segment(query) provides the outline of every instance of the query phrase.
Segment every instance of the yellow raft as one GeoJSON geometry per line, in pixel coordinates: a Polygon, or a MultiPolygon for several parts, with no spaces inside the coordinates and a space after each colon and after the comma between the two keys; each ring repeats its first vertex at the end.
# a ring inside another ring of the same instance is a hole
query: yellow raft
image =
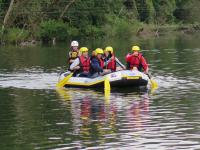
{"type": "Polygon", "coordinates": [[[147,75],[137,70],[122,70],[124,71],[119,71],[107,74],[108,75],[100,76],[95,78],[77,77],[71,77],[71,74],[68,72],[61,74],[59,81],[61,81],[68,76],[69,76],[69,79],[62,85],[65,87],[69,87],[88,88],[94,88],[103,87],[105,79],[108,79],[109,83],[110,81],[110,85],[112,88],[131,87],[136,87],[147,86],[148,84],[149,79],[147,75]]]}

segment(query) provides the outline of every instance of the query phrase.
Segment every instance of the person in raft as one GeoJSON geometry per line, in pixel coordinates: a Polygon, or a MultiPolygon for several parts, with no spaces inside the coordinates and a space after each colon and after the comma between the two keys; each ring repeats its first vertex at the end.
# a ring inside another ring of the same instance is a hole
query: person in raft
{"type": "Polygon", "coordinates": [[[104,53],[104,69],[107,69],[107,72],[112,72],[119,71],[127,68],[119,61],[119,60],[114,54],[113,48],[110,46],[109,46],[105,48],[104,53]]]}
{"type": "Polygon", "coordinates": [[[140,47],[138,46],[133,46],[132,49],[132,54],[127,54],[126,59],[127,65],[127,69],[131,70],[138,69],[140,71],[142,71],[143,68],[145,74],[148,74],[148,65],[146,60],[142,54],[143,53],[138,52],[140,51],[140,47]]]}
{"type": "Polygon", "coordinates": [[[76,58],[78,58],[79,54],[79,45],[78,41],[72,41],[71,43],[69,55],[69,59],[68,60],[69,66],[73,63],[76,58]]]}
{"type": "Polygon", "coordinates": [[[88,54],[88,48],[86,47],[81,47],[80,50],[80,55],[82,56],[80,56],[74,60],[74,61],[70,66],[70,70],[74,72],[74,75],[73,76],[85,77],[89,77],[90,75],[90,58],[88,54]]]}
{"type": "Polygon", "coordinates": [[[93,52],[93,56],[91,60],[91,68],[90,72],[91,74],[91,78],[94,78],[100,75],[103,75],[109,73],[107,69],[104,70],[104,64],[103,53],[104,55],[103,49],[99,48],[98,48],[93,52]]]}

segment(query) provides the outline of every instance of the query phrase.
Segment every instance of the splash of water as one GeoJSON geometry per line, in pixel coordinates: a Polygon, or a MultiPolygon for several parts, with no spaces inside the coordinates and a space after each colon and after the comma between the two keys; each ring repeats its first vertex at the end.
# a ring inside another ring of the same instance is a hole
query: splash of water
{"type": "Polygon", "coordinates": [[[32,89],[55,89],[55,85],[57,82],[58,78],[58,74],[56,73],[41,73],[43,72],[38,73],[34,72],[24,73],[19,73],[15,72],[17,73],[12,73],[0,74],[0,87],[4,88],[13,87],[17,88],[32,89]]]}

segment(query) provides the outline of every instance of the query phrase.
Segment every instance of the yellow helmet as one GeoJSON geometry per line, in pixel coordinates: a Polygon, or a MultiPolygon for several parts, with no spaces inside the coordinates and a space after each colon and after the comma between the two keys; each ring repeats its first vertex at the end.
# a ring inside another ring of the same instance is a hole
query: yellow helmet
{"type": "Polygon", "coordinates": [[[88,48],[86,47],[81,47],[80,50],[81,54],[83,52],[88,52],[88,48]]]}
{"type": "Polygon", "coordinates": [[[105,48],[105,51],[110,52],[111,52],[112,55],[113,51],[113,48],[110,46],[109,46],[105,48]]]}
{"type": "Polygon", "coordinates": [[[104,49],[98,48],[95,50],[96,54],[103,54],[104,53],[103,50],[104,49]]]}
{"type": "Polygon", "coordinates": [[[133,46],[132,49],[132,51],[140,51],[140,47],[138,46],[133,46]]]}

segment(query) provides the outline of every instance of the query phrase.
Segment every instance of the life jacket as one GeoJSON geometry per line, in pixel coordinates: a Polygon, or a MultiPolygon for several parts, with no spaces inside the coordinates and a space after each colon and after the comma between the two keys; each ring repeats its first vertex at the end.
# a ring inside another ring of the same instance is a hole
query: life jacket
{"type": "Polygon", "coordinates": [[[90,58],[88,58],[90,57],[86,58],[82,56],[79,57],[80,63],[81,71],[85,72],[89,72],[90,68],[90,58]]]}
{"type": "Polygon", "coordinates": [[[143,57],[141,53],[139,53],[138,56],[131,55],[130,57],[130,54],[127,58],[127,62],[131,63],[130,64],[130,69],[133,69],[133,67],[137,67],[137,68],[140,72],[142,69],[141,58],[143,57]]]}
{"type": "Polygon", "coordinates": [[[70,51],[69,53],[69,65],[73,64],[71,62],[70,64],[70,60],[76,60],[74,59],[78,58],[78,51],[70,51]]]}
{"type": "Polygon", "coordinates": [[[114,56],[109,59],[111,59],[108,64],[107,63],[106,69],[111,69],[112,71],[116,71],[116,65],[115,56],[114,56]]]}
{"type": "Polygon", "coordinates": [[[78,51],[71,51],[70,54],[69,58],[70,57],[72,59],[76,59],[78,56],[78,51]]]}
{"type": "Polygon", "coordinates": [[[99,62],[100,67],[103,69],[104,65],[104,63],[103,59],[101,59],[97,58],[99,62]]]}

